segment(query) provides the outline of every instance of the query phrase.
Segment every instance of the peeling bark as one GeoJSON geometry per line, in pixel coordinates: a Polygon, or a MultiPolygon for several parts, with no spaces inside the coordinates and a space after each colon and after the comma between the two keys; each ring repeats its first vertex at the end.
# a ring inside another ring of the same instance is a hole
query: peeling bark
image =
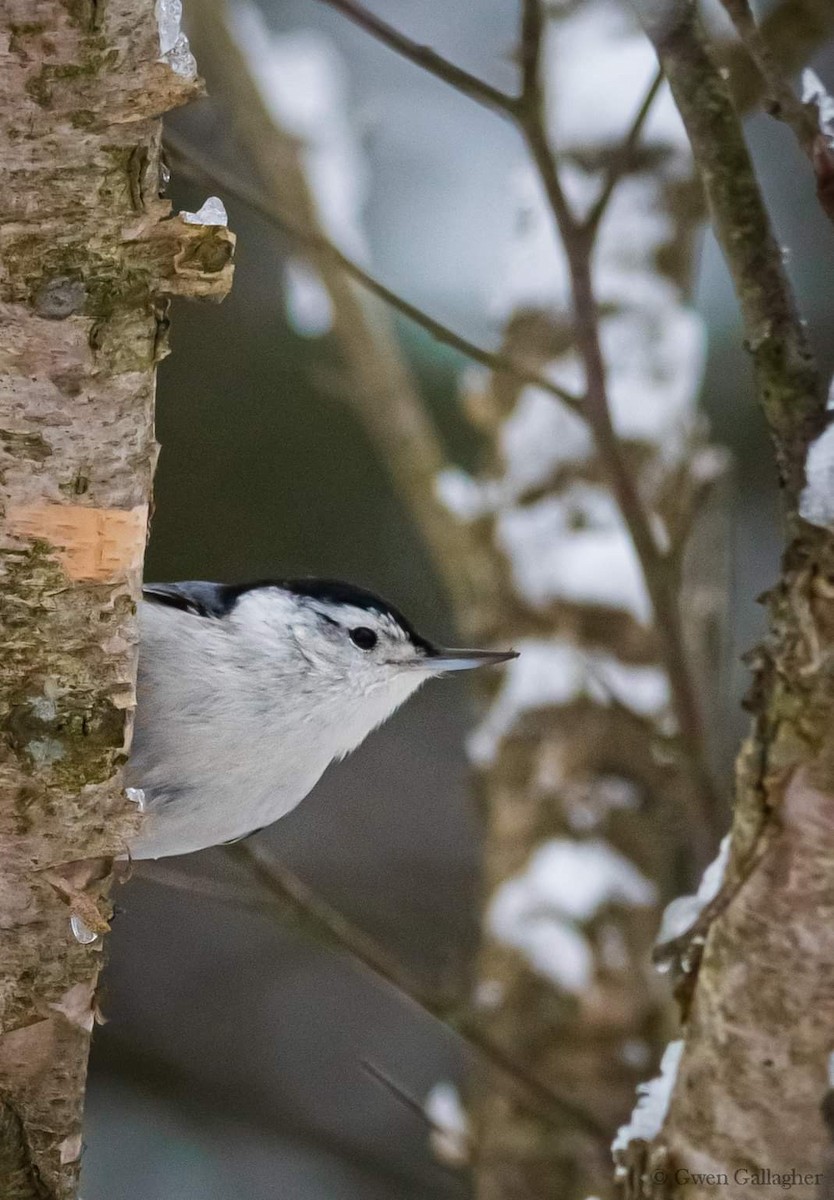
{"type": "Polygon", "coordinates": [[[73,1197],[77,1186],[86,1064],[107,918],[113,855],[121,854],[138,816],[121,791],[119,771],[129,745],[135,679],[136,616],[156,445],[153,434],[155,364],[164,353],[168,298],[172,294],[222,297],[230,286],[233,239],[226,229],[187,224],[160,198],[160,116],[201,91],[194,73],[179,73],[162,56],[153,0],[113,0],[109,3],[7,0],[0,5],[0,156],[4,173],[0,211],[0,388],[0,539],[2,655],[0,666],[0,1192],[6,1200],[73,1197]]]}

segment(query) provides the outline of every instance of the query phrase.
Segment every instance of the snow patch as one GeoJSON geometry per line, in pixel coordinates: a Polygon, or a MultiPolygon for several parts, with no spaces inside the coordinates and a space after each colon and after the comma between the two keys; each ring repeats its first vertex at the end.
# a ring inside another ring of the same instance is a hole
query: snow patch
{"type": "MultiPolygon", "coordinates": [[[[512,414],[505,421],[499,433],[499,445],[512,498],[516,498],[526,490],[545,484],[561,466],[589,461],[594,451],[593,437],[586,421],[551,395],[532,385],[521,391],[512,414]]],[[[571,381],[582,387],[581,377],[571,381]]]]}
{"type": "Polygon", "coordinates": [[[505,986],[500,980],[484,980],[477,983],[473,997],[473,1002],[476,1008],[488,1011],[496,1009],[501,1003],[505,994],[505,986]]]}
{"type": "MultiPolygon", "coordinates": [[[[805,465],[806,485],[801,494],[799,504],[800,515],[807,521],[823,528],[834,528],[834,423],[831,423],[809,447],[805,465]]],[[[834,389],[829,394],[829,408],[834,389]]]]}
{"type": "Polygon", "coordinates": [[[810,103],[816,106],[820,131],[829,142],[834,147],[834,98],[828,92],[817,74],[810,67],[802,71],[802,101],[806,104],[810,103]]]}
{"type": "Polygon", "coordinates": [[[600,338],[606,361],[612,364],[609,391],[613,425],[623,439],[653,443],[660,446],[666,459],[677,459],[694,420],[694,403],[701,385],[706,349],[705,325],[699,315],[685,307],[669,304],[654,311],[625,311],[601,321],[600,338]]]}
{"type": "Polygon", "coordinates": [[[440,503],[461,522],[469,523],[483,516],[491,510],[489,499],[489,484],[480,482],[460,468],[447,468],[440,472],[435,480],[435,494],[440,503]]]}
{"type": "Polygon", "coordinates": [[[333,309],[330,295],[318,272],[303,260],[291,259],[286,263],[284,271],[285,291],[285,301],[288,321],[296,333],[303,337],[321,337],[332,329],[333,309]]]}
{"type": "Polygon", "coordinates": [[[680,936],[693,927],[703,910],[718,895],[723,883],[730,854],[731,835],[727,833],[721,842],[717,856],[704,872],[696,894],[678,897],[670,902],[664,911],[656,943],[661,945],[680,936]]]}
{"type": "Polygon", "coordinates": [[[651,620],[652,610],[641,566],[632,541],[611,494],[600,486],[576,484],[557,496],[548,497],[534,504],[508,509],[499,514],[495,529],[496,541],[510,562],[516,587],[529,603],[539,609],[554,601],[604,606],[629,612],[638,622],[645,624],[651,620]]]}
{"type": "Polygon", "coordinates": [[[96,942],[98,938],[98,934],[89,928],[78,914],[71,914],[69,923],[71,931],[75,941],[83,945],[90,945],[96,942]]]}
{"type": "Polygon", "coordinates": [[[508,664],[500,691],[482,721],[470,737],[467,746],[471,761],[483,768],[494,761],[501,741],[514,730],[521,717],[530,712],[551,707],[562,707],[587,696],[602,705],[615,701],[641,717],[658,719],[668,711],[670,695],[667,677],[662,669],[656,666],[632,666],[603,653],[584,653],[568,641],[557,639],[524,639],[518,644],[519,657],[508,664]]]}
{"type": "Polygon", "coordinates": [[[500,320],[506,320],[519,309],[566,310],[570,300],[570,281],[566,257],[555,228],[554,221],[543,186],[538,175],[530,165],[524,164],[512,170],[509,177],[509,193],[516,215],[497,291],[490,308],[493,315],[500,320]]]}
{"type": "Polygon", "coordinates": [[[678,1040],[668,1044],[661,1061],[661,1074],[650,1081],[637,1086],[638,1101],[628,1124],[621,1126],[612,1145],[612,1154],[626,1150],[630,1142],[640,1139],[650,1142],[659,1132],[666,1117],[684,1045],[683,1040],[678,1040]]]}
{"type": "Polygon", "coordinates": [[[594,958],[590,943],[582,932],[554,913],[534,912],[525,905],[525,895],[508,890],[506,894],[497,896],[490,912],[490,930],[499,940],[521,952],[534,971],[570,994],[579,994],[588,988],[593,978],[594,958]]]}
{"type": "Polygon", "coordinates": [[[142,788],[128,787],[124,788],[126,798],[131,802],[136,804],[137,808],[140,813],[144,813],[147,809],[146,793],[142,788]]]}
{"type": "Polygon", "coordinates": [[[647,1067],[650,1059],[650,1045],[642,1039],[628,1039],[622,1043],[619,1057],[624,1064],[635,1069],[643,1069],[647,1067]]]}
{"type": "Polygon", "coordinates": [[[470,1134],[468,1118],[457,1089],[451,1082],[441,1081],[434,1085],[429,1092],[424,1103],[424,1112],[432,1126],[430,1141],[433,1152],[440,1161],[454,1167],[464,1166],[470,1159],[470,1134]]]}
{"type": "MultiPolygon", "coordinates": [[[[657,72],[657,61],[651,44],[623,7],[608,0],[599,0],[580,6],[568,16],[549,23],[544,51],[547,84],[547,122],[553,141],[562,151],[621,143],[657,72]]],[[[657,98],[645,127],[644,142],[667,146],[688,155],[689,149],[685,131],[667,87],[657,98]]]]}
{"type": "Polygon", "coordinates": [[[182,0],[156,0],[155,12],[158,28],[160,55],[160,60],[166,62],[175,73],[185,78],[194,79],[197,73],[197,66],[186,36],[181,28],[182,10],[182,0]]]}
{"type": "Polygon", "coordinates": [[[584,832],[599,827],[613,811],[633,810],[639,807],[641,799],[640,789],[631,780],[615,775],[598,775],[585,780],[571,780],[562,785],[561,789],[567,818],[572,829],[584,832]]]}
{"type": "Polygon", "coordinates": [[[504,881],[494,895],[487,911],[487,927],[498,940],[521,951],[534,969],[568,992],[577,993],[585,989],[593,979],[594,957],[590,943],[578,925],[593,918],[602,907],[612,903],[639,906],[651,905],[656,899],[655,887],[633,864],[601,840],[575,842],[565,839],[551,839],[536,850],[521,873],[504,881]]]}
{"type": "Polygon", "coordinates": [[[197,212],[180,211],[179,215],[183,221],[194,224],[208,226],[228,227],[228,216],[224,205],[221,199],[215,196],[209,196],[197,212]]]}
{"type": "Polygon", "coordinates": [[[239,0],[229,11],[230,31],[246,60],[264,103],[276,123],[301,142],[305,169],[325,232],[343,251],[356,257],[367,258],[367,246],[360,219],[367,192],[367,172],[361,148],[349,119],[348,84],[343,62],[335,47],[325,38],[310,30],[278,35],[268,27],[259,9],[248,0],[239,0]]]}

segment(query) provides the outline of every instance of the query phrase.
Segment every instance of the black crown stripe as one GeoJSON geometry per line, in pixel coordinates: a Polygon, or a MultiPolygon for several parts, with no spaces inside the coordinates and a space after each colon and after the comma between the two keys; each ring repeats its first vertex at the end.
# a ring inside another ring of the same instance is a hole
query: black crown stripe
{"type": "Polygon", "coordinates": [[[146,585],[144,592],[148,600],[208,617],[220,617],[228,615],[234,608],[240,597],[253,590],[271,587],[279,588],[299,596],[328,603],[348,605],[391,618],[396,622],[413,644],[428,654],[437,654],[437,648],[419,633],[398,607],[369,590],[347,582],[313,577],[290,579],[264,579],[238,584],[220,584],[198,581],[146,585]]]}

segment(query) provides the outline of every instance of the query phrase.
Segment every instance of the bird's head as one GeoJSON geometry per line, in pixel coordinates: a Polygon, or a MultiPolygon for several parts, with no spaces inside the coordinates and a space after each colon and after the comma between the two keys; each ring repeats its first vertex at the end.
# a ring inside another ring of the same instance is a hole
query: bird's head
{"type": "Polygon", "coordinates": [[[305,696],[318,701],[318,712],[341,713],[345,723],[346,741],[355,744],[372,728],[381,723],[425,681],[436,676],[501,663],[517,656],[511,651],[448,649],[438,647],[420,634],[397,607],[361,587],[331,580],[301,579],[251,587],[235,601],[234,615],[261,641],[279,645],[283,641],[297,663],[296,675],[299,705],[305,696]]]}

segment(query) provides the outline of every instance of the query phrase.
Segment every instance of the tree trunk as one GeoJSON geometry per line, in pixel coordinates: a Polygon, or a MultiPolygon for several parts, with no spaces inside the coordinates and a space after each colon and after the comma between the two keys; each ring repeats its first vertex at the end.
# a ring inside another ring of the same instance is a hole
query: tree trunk
{"type": "Polygon", "coordinates": [[[193,63],[166,3],[156,12],[152,0],[4,1],[0,6],[3,49],[0,76],[0,159],[3,165],[0,298],[2,310],[0,461],[3,653],[0,662],[0,927],[0,1194],[7,1200],[73,1197],[77,1188],[85,1073],[107,917],[112,857],[122,853],[138,814],[121,790],[119,771],[129,747],[137,646],[136,618],[156,446],[153,434],[155,364],[165,352],[168,294],[223,296],[230,286],[233,239],[227,230],[169,218],[170,205],[160,198],[160,115],[200,93],[193,63]]]}
{"type": "Polygon", "coordinates": [[[618,1155],[624,1193],[628,1197],[732,1197],[749,1200],[780,1187],[803,1200],[826,1194],[821,1188],[832,1145],[822,1110],[828,1089],[828,1062],[834,1041],[834,774],[831,731],[834,718],[833,645],[834,512],[830,474],[806,478],[810,451],[830,460],[830,431],[825,433],[825,398],[736,115],[723,76],[712,61],[692,5],[676,0],[663,10],[640,0],[638,5],[683,116],[710,206],[715,231],[733,275],[762,407],[771,431],[787,508],[789,538],[780,579],[768,597],[770,633],[753,657],[754,682],[749,701],[754,726],[739,758],[731,850],[721,893],[682,951],[679,993],[685,1024],[679,1067],[668,1076],[664,1102],[618,1155]]]}

